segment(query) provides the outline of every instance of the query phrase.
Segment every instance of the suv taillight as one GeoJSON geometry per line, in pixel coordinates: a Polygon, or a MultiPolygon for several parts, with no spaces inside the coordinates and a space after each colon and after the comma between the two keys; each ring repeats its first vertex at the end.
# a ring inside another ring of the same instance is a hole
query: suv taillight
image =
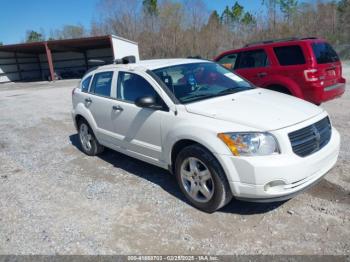
{"type": "Polygon", "coordinates": [[[319,80],[318,71],[317,69],[306,69],[308,70],[304,70],[304,74],[306,82],[307,81],[317,81],[319,80]]]}

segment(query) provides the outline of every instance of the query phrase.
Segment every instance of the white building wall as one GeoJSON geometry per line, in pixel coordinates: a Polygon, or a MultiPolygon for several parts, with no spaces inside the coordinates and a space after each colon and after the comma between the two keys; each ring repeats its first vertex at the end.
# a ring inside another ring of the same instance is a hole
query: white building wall
{"type": "Polygon", "coordinates": [[[126,56],[135,56],[137,62],[138,61],[140,60],[139,53],[138,44],[129,40],[115,36],[112,36],[113,50],[114,55],[114,59],[118,59],[122,58],[126,56]]]}

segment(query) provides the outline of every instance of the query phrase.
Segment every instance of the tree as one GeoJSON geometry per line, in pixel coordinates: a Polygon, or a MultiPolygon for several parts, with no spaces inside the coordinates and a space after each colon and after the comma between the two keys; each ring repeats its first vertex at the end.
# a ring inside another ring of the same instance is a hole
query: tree
{"type": "Polygon", "coordinates": [[[4,45],[3,44],[3,42],[0,42],[0,46],[4,45]]]}
{"type": "Polygon", "coordinates": [[[297,10],[298,4],[298,0],[279,0],[280,9],[283,14],[285,19],[286,19],[288,24],[290,23],[291,18],[295,13],[297,10]]]}
{"type": "Polygon", "coordinates": [[[142,5],[143,3],[143,12],[148,15],[152,16],[156,16],[158,15],[158,11],[157,0],[143,0],[142,5]]]}
{"type": "Polygon", "coordinates": [[[256,21],[253,15],[249,12],[245,12],[245,13],[241,20],[241,23],[247,26],[256,24],[256,21]]]}
{"type": "Polygon", "coordinates": [[[229,25],[231,23],[232,19],[232,14],[230,9],[229,6],[226,6],[221,16],[221,22],[225,25],[229,25]]]}
{"type": "Polygon", "coordinates": [[[217,11],[215,10],[213,11],[212,11],[209,17],[208,21],[207,26],[218,27],[220,24],[220,17],[217,11]]]}
{"type": "Polygon", "coordinates": [[[86,31],[84,27],[81,25],[64,25],[62,29],[60,30],[56,30],[55,35],[53,38],[58,39],[68,39],[84,37],[86,35],[86,31]]]}
{"type": "Polygon", "coordinates": [[[337,18],[337,29],[338,33],[340,36],[340,41],[341,39],[343,43],[349,43],[350,41],[350,1],[348,0],[340,0],[337,6],[338,17],[337,18]]]}
{"type": "Polygon", "coordinates": [[[244,11],[244,7],[241,5],[236,1],[233,7],[232,8],[231,15],[233,22],[239,22],[241,19],[244,11]]]}
{"type": "Polygon", "coordinates": [[[44,41],[44,37],[42,33],[39,33],[33,30],[29,30],[31,31],[27,31],[26,36],[26,41],[27,43],[32,42],[37,42],[44,41]]]}
{"type": "Polygon", "coordinates": [[[262,4],[266,6],[268,11],[269,26],[271,30],[271,26],[272,27],[274,31],[276,27],[277,13],[277,7],[280,3],[280,0],[262,0],[262,4]]]}

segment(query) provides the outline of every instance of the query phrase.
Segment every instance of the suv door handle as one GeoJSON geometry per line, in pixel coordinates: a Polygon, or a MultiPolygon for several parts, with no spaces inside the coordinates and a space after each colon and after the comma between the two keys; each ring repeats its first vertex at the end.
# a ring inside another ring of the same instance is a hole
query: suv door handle
{"type": "Polygon", "coordinates": [[[85,101],[87,103],[92,103],[92,102],[91,98],[86,98],[85,101]]]}
{"type": "Polygon", "coordinates": [[[267,76],[267,73],[265,72],[260,72],[262,73],[258,73],[257,76],[259,77],[263,77],[267,76]]]}
{"type": "Polygon", "coordinates": [[[117,105],[118,106],[114,106],[112,107],[113,111],[123,111],[123,108],[121,106],[117,105]]]}

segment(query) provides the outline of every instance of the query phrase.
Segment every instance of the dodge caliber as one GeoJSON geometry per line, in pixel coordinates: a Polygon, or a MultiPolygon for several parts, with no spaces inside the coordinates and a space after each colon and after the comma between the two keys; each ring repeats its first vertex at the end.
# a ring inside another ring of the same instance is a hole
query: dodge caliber
{"type": "Polygon", "coordinates": [[[168,170],[175,175],[181,190],[191,204],[197,208],[206,212],[213,212],[230,202],[232,197],[246,201],[267,202],[286,200],[315,184],[335,165],[338,156],[340,141],[339,133],[332,125],[328,114],[323,109],[301,99],[270,90],[257,88],[247,81],[218,64],[210,61],[195,59],[164,59],[160,60],[146,60],[133,63],[123,63],[101,66],[87,73],[72,93],[73,106],[72,117],[78,132],[82,151],[90,156],[99,154],[107,147],[132,157],[168,170]]]}

